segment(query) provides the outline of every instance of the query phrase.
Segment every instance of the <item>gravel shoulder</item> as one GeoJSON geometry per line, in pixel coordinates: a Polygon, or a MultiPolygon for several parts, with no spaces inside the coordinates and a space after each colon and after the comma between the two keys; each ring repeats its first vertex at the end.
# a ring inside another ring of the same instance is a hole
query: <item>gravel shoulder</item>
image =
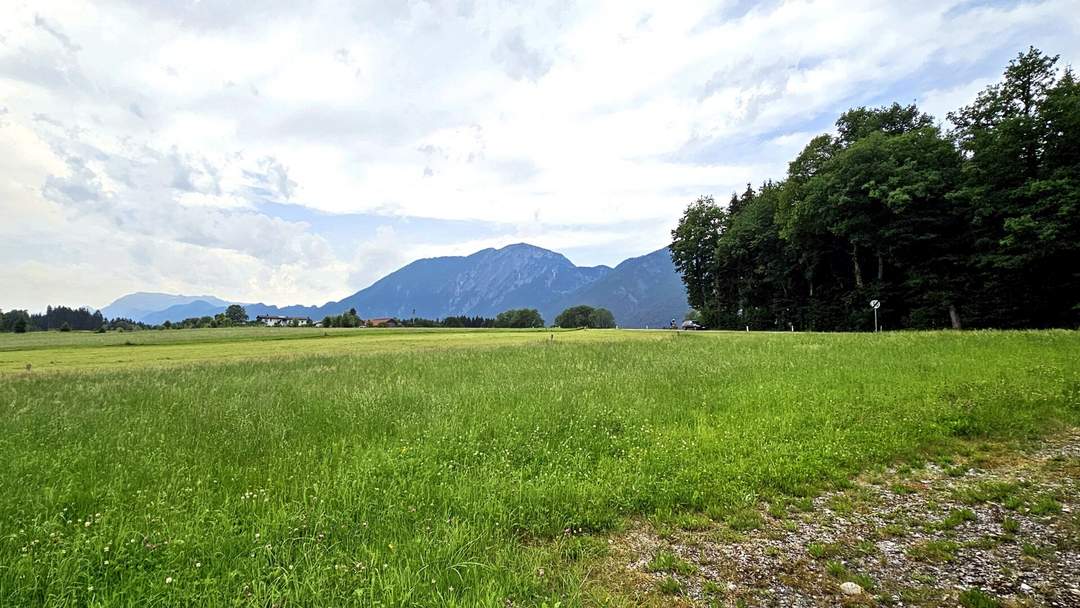
{"type": "Polygon", "coordinates": [[[687,515],[667,521],[642,521],[610,540],[609,557],[590,582],[611,593],[603,603],[668,606],[962,606],[969,608],[1004,606],[1080,607],[1080,429],[1071,429],[1022,452],[989,443],[973,444],[956,455],[913,466],[903,465],[864,474],[845,487],[812,497],[784,497],[715,521],[703,515],[687,515]]]}

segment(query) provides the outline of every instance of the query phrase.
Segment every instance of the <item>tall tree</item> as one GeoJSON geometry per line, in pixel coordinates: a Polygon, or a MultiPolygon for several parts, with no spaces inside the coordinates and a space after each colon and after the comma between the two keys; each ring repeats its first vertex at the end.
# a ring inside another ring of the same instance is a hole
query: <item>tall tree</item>
{"type": "Polygon", "coordinates": [[[718,240],[726,222],[727,214],[724,209],[717,205],[711,196],[702,196],[687,207],[678,225],[672,232],[672,243],[670,247],[674,264],[681,275],[687,290],[688,302],[692,308],[701,311],[703,320],[710,326],[714,325],[712,316],[716,314],[718,294],[720,287],[716,273],[716,249],[718,240]]]}
{"type": "Polygon", "coordinates": [[[544,321],[539,312],[535,309],[513,309],[499,313],[495,320],[495,326],[505,328],[539,328],[544,327],[544,321]]]}
{"type": "Polygon", "coordinates": [[[554,321],[554,326],[565,328],[612,328],[616,325],[613,313],[605,308],[596,308],[586,305],[578,305],[563,310],[554,321]]]}
{"type": "Polygon", "coordinates": [[[982,304],[977,320],[979,325],[1029,327],[1076,325],[1080,320],[1080,241],[1080,184],[1077,173],[1077,141],[1080,137],[1080,95],[1074,75],[1068,69],[1058,79],[1057,56],[1048,56],[1033,47],[1009,63],[1002,81],[983,90],[972,104],[950,114],[955,139],[965,155],[964,185],[959,194],[971,204],[975,252],[971,261],[980,274],[980,288],[971,299],[982,304]]]}
{"type": "Polygon", "coordinates": [[[245,308],[238,304],[230,304],[225,311],[225,316],[232,324],[241,324],[246,323],[248,319],[248,315],[245,308]]]}

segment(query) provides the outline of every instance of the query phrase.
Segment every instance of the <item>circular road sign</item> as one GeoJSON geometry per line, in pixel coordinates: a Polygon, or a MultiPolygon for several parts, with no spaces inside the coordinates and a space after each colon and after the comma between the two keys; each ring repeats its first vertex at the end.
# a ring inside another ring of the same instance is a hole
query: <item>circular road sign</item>
{"type": "Polygon", "coordinates": [[[875,299],[876,300],[871,300],[870,303],[871,308],[876,309],[880,308],[880,301],[875,299]]]}

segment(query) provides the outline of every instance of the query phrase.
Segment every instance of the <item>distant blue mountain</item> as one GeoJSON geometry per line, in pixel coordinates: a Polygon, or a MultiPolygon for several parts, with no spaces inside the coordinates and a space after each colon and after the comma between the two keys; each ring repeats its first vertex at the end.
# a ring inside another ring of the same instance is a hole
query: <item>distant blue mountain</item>
{"type": "Polygon", "coordinates": [[[139,321],[148,315],[162,311],[169,308],[196,302],[201,302],[223,307],[230,303],[212,296],[189,296],[149,292],[138,292],[123,296],[100,310],[106,318],[126,318],[139,321]]]}
{"type": "MultiPolygon", "coordinates": [[[[198,300],[188,303],[171,306],[163,310],[146,314],[136,320],[153,325],[161,324],[167,321],[175,322],[190,318],[216,315],[224,312],[231,303],[222,301],[215,298],[214,300],[222,303],[218,304],[204,300],[198,300]]],[[[294,306],[280,307],[259,303],[253,304],[240,302],[251,319],[261,315],[276,315],[321,318],[319,307],[294,306]]]]}
{"type": "Polygon", "coordinates": [[[680,323],[689,310],[684,285],[673,264],[669,249],[663,248],[647,255],[625,260],[600,279],[578,290],[559,299],[549,308],[542,311],[549,324],[559,312],[573,305],[587,305],[606,308],[613,312],[618,326],[635,328],[650,327],[667,327],[673,318],[680,323]]]}
{"type": "Polygon", "coordinates": [[[361,316],[378,317],[382,316],[439,318],[456,315],[493,317],[504,310],[523,307],[544,309],[551,303],[600,279],[613,269],[606,266],[577,267],[561,254],[527,244],[517,244],[498,249],[486,249],[464,257],[444,257],[418,260],[392,273],[365,289],[336,303],[323,307],[329,312],[355,308],[361,316]]]}
{"type": "MultiPolygon", "coordinates": [[[[527,244],[516,244],[497,249],[486,249],[467,256],[453,256],[417,260],[390,274],[368,287],[339,301],[319,306],[275,306],[263,304],[243,304],[250,317],[270,314],[311,317],[316,320],[355,308],[361,317],[436,318],[459,315],[492,317],[510,308],[537,308],[549,324],[564,307],[580,304],[602,306],[612,311],[618,324],[625,327],[666,326],[672,317],[681,320],[688,308],[684,289],[666,248],[641,257],[626,260],[613,269],[606,266],[578,267],[561,254],[527,244]]],[[[168,296],[164,294],[131,294],[106,307],[102,313],[110,318],[109,310],[131,310],[152,300],[145,296],[158,296],[165,306],[130,317],[151,324],[217,314],[231,303],[212,297],[168,296]]]]}
{"type": "Polygon", "coordinates": [[[142,316],[139,320],[145,323],[155,325],[161,324],[167,321],[177,321],[187,318],[193,317],[212,316],[225,310],[227,303],[217,304],[203,300],[195,300],[195,301],[183,304],[177,304],[160,311],[150,313],[142,316]]]}

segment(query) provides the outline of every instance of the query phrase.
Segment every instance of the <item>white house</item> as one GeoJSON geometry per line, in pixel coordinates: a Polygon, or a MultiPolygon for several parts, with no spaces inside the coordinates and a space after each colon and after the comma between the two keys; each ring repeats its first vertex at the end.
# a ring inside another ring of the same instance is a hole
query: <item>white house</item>
{"type": "Polygon", "coordinates": [[[256,320],[266,326],[292,326],[290,325],[309,326],[313,323],[309,317],[293,317],[272,315],[256,316],[256,320]]]}

